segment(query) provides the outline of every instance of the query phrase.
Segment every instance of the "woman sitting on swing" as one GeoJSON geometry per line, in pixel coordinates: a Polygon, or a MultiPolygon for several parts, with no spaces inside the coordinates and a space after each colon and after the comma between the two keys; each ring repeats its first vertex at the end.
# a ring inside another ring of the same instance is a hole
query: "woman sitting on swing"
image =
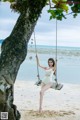
{"type": "Polygon", "coordinates": [[[44,79],[42,80],[40,94],[40,101],[39,108],[39,112],[42,112],[42,104],[44,92],[53,86],[53,76],[55,79],[56,66],[55,62],[53,58],[49,58],[48,61],[48,63],[49,67],[44,67],[40,65],[39,60],[37,54],[36,56],[37,62],[39,66],[39,67],[43,68],[46,72],[44,79]]]}

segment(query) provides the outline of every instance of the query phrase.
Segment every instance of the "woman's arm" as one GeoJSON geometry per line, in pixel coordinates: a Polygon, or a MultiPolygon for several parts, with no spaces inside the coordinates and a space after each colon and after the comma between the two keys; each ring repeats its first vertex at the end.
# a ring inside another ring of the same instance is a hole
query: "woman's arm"
{"type": "Polygon", "coordinates": [[[48,67],[44,67],[40,65],[39,60],[38,56],[36,55],[37,64],[40,66],[38,67],[40,67],[46,70],[47,68],[48,67]]]}

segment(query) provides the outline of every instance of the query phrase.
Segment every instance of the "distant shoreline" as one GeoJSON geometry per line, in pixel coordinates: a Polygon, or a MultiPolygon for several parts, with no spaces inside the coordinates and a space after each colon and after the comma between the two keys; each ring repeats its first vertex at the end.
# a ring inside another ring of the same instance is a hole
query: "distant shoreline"
{"type": "MultiPolygon", "coordinates": [[[[58,48],[62,48],[65,49],[63,48],[71,49],[69,48],[78,49],[80,50],[80,47],[74,46],[57,46],[58,48]]],[[[49,45],[37,45],[37,47],[45,47],[56,48],[56,46],[49,45]]],[[[31,47],[35,47],[35,45],[34,44],[30,44],[29,42],[28,47],[33,46],[31,47]]],[[[4,40],[2,39],[0,39],[0,46],[4,40]]]]}
{"type": "MultiPolygon", "coordinates": [[[[57,46],[59,48],[71,48],[76,49],[76,48],[80,49],[80,47],[74,46],[57,46]]],[[[37,45],[36,46],[40,47],[47,47],[56,48],[56,46],[47,45],[37,45]]],[[[29,48],[30,46],[35,47],[35,46],[35,45],[34,45],[28,44],[29,48]]]]}

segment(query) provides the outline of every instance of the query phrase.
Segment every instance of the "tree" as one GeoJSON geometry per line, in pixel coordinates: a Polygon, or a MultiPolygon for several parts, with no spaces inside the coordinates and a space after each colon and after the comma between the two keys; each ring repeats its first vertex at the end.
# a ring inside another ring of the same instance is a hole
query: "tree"
{"type": "MultiPolygon", "coordinates": [[[[29,40],[34,30],[35,26],[43,8],[46,4],[51,5],[50,0],[3,0],[4,2],[9,1],[11,4],[11,9],[20,14],[18,19],[11,33],[3,42],[1,47],[0,64],[0,112],[6,112],[6,110],[9,114],[9,120],[19,120],[20,118],[20,114],[18,110],[17,109],[16,105],[13,104],[14,98],[14,85],[18,71],[20,67],[20,66],[25,59],[27,54],[27,48],[29,40]]],[[[69,8],[67,3],[63,3],[61,6],[62,2],[68,2],[65,0],[52,0],[53,4],[54,2],[54,7],[49,7],[52,8],[48,11],[51,15],[50,19],[55,18],[59,20],[62,20],[62,18],[66,18],[64,14],[65,11],[68,12],[68,8],[69,8]]],[[[72,3],[70,5],[69,5],[72,11],[73,14],[74,12],[74,17],[77,16],[77,13],[80,13],[80,4],[77,4],[73,3],[73,2],[77,0],[70,0],[72,3]]]]}

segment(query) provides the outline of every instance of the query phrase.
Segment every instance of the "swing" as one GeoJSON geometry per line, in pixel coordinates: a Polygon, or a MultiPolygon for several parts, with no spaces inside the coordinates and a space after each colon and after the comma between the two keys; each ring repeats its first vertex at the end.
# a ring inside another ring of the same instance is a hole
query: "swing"
{"type": "MultiPolygon", "coordinates": [[[[55,84],[54,82],[51,88],[55,89],[56,90],[61,90],[63,88],[63,84],[58,83],[57,78],[57,18],[56,21],[56,75],[54,76],[56,76],[55,80],[55,84]]],[[[34,84],[38,86],[42,83],[42,79],[41,81],[39,71],[38,61],[36,61],[37,63],[37,73],[38,81],[34,84]]],[[[34,37],[35,49],[36,57],[38,53],[37,51],[36,42],[35,34],[35,30],[34,32],[34,37]]]]}
{"type": "Polygon", "coordinates": [[[56,81],[55,85],[53,82],[53,86],[51,88],[55,89],[56,90],[61,90],[63,88],[63,84],[58,83],[57,78],[57,18],[56,20],[56,74],[55,83],[56,81]]]}
{"type": "MultiPolygon", "coordinates": [[[[39,71],[38,60],[37,63],[37,73],[38,81],[34,84],[38,86],[42,83],[42,79],[41,81],[39,71]]],[[[37,52],[36,41],[35,34],[35,30],[34,33],[34,37],[35,49],[36,56],[37,56],[37,52]]]]}
{"type": "MultiPolygon", "coordinates": [[[[56,74],[55,83],[52,84],[54,85],[50,88],[56,89],[54,90],[59,90],[63,88],[63,85],[58,83],[57,78],[57,18],[56,20],[56,74]]],[[[37,62],[37,71],[38,75],[37,73],[38,81],[34,84],[38,86],[42,83],[42,81],[40,78],[39,71],[38,61],[37,62]]],[[[34,37],[35,47],[35,51],[37,57],[37,49],[36,44],[35,31],[34,32],[34,37]]],[[[49,0],[50,9],[51,8],[51,4],[49,0]]]]}

